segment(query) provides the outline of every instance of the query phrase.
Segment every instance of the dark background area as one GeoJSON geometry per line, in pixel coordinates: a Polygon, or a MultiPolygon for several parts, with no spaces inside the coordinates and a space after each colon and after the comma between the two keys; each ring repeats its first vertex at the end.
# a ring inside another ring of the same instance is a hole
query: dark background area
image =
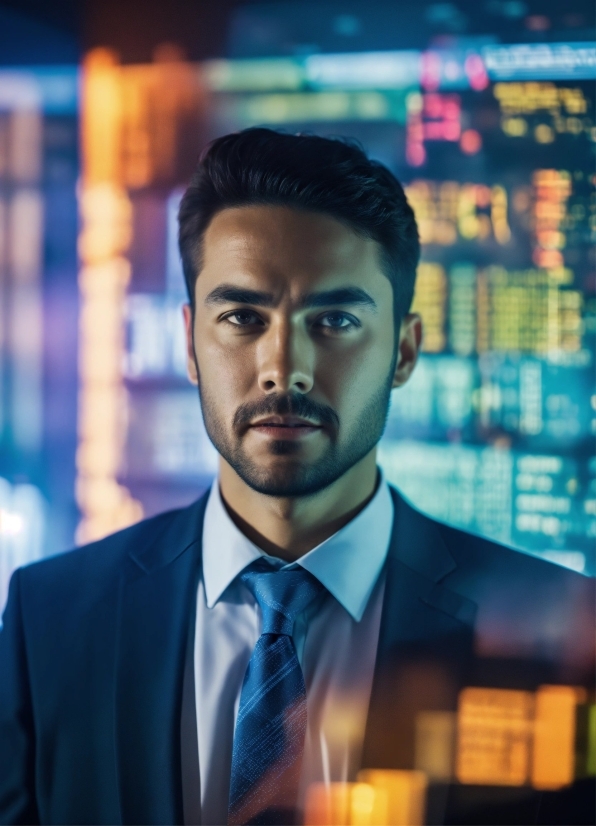
{"type": "Polygon", "coordinates": [[[273,2],[253,2],[249,0],[87,0],[81,3],[74,0],[2,0],[0,7],[0,65],[33,65],[77,62],[85,51],[99,45],[116,49],[123,63],[149,62],[158,44],[174,40],[189,60],[196,61],[216,57],[250,57],[312,53],[417,48],[455,38],[484,35],[489,39],[510,42],[590,40],[594,32],[595,10],[592,0],[468,0],[456,2],[363,2],[359,0],[277,0],[273,2]]]}

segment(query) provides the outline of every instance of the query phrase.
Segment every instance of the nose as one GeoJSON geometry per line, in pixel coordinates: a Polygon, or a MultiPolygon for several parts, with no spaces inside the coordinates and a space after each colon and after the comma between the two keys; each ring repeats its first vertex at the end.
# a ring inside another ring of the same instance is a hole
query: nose
{"type": "Polygon", "coordinates": [[[289,321],[284,320],[271,326],[265,335],[261,337],[258,347],[258,378],[259,388],[267,394],[292,392],[307,393],[312,389],[314,383],[313,368],[314,355],[311,342],[305,333],[293,327],[289,321]]]}

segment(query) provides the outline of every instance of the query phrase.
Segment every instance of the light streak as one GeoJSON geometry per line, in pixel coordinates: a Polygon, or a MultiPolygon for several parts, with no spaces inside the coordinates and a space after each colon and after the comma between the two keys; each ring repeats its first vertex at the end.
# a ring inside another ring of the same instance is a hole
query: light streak
{"type": "Polygon", "coordinates": [[[482,54],[490,80],[518,80],[547,79],[551,80],[570,79],[593,79],[596,71],[596,48],[593,42],[582,43],[555,43],[503,45],[487,46],[483,48],[482,54]]]}
{"type": "Polygon", "coordinates": [[[118,67],[112,54],[104,50],[97,50],[88,56],[83,70],[83,106],[82,119],[83,173],[80,198],[82,225],[79,241],[79,252],[82,265],[79,276],[80,308],[79,368],[80,378],[76,494],[82,517],[77,532],[78,542],[92,541],[140,519],[143,513],[141,505],[116,478],[121,466],[126,435],[126,414],[127,404],[122,375],[124,355],[123,331],[126,290],[130,277],[130,265],[125,256],[131,237],[131,204],[121,183],[121,135],[122,101],[118,67]]]}

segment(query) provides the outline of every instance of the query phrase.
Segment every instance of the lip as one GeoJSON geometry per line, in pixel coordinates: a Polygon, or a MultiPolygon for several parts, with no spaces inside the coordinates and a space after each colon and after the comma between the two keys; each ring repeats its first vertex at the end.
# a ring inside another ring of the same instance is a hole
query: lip
{"type": "Polygon", "coordinates": [[[255,421],[251,423],[250,427],[286,427],[290,428],[297,427],[321,428],[318,424],[302,417],[281,415],[271,415],[255,421]]]}
{"type": "Polygon", "coordinates": [[[298,417],[290,416],[277,416],[273,415],[256,421],[250,424],[250,429],[269,437],[279,440],[296,439],[311,435],[321,430],[321,426],[309,420],[298,417]]]}

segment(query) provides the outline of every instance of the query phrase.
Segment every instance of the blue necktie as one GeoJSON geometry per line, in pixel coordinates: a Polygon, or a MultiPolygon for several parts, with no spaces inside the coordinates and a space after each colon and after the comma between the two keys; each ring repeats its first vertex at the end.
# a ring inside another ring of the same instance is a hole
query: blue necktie
{"type": "Polygon", "coordinates": [[[262,611],[262,634],[257,642],[248,665],[242,688],[233,746],[228,822],[232,826],[248,824],[287,824],[295,821],[298,788],[306,729],[306,693],[303,675],[291,636],[295,619],[323,589],[322,585],[305,569],[275,570],[261,558],[247,568],[240,578],[253,594],[262,611]]]}

